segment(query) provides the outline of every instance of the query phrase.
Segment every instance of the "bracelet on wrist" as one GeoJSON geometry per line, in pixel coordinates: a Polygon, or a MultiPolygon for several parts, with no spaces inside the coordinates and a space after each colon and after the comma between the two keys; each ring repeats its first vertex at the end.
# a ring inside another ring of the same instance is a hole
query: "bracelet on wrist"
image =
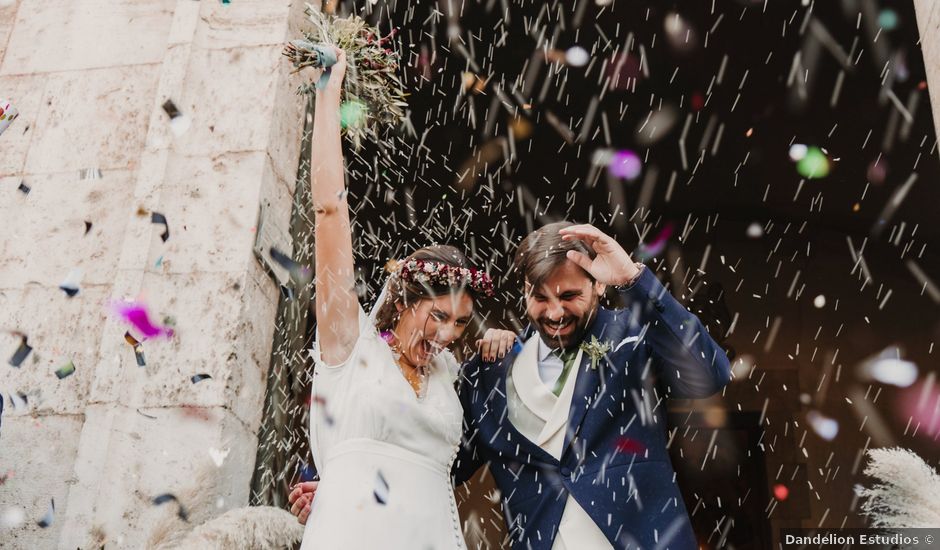
{"type": "Polygon", "coordinates": [[[634,262],[634,264],[637,269],[637,271],[630,280],[620,285],[615,285],[615,289],[620,290],[625,290],[633,286],[639,279],[643,271],[647,267],[641,262],[634,262]]]}

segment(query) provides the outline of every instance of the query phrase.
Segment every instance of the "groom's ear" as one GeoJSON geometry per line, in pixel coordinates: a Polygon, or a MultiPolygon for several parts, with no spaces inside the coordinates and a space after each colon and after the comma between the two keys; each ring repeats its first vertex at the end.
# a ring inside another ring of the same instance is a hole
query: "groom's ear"
{"type": "Polygon", "coordinates": [[[595,281],[594,286],[595,292],[598,297],[603,297],[606,291],[607,286],[606,284],[595,281]]]}

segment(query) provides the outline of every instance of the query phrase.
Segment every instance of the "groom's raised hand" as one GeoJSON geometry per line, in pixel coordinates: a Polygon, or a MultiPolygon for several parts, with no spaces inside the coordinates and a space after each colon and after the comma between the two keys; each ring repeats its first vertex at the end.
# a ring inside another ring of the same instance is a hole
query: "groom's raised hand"
{"type": "Polygon", "coordinates": [[[623,285],[630,281],[637,274],[638,269],[629,255],[616,240],[601,231],[592,225],[584,224],[562,228],[559,233],[565,241],[580,240],[595,251],[596,255],[593,260],[583,253],[576,251],[567,251],[567,258],[577,264],[594,277],[597,282],[608,285],[623,285]]]}

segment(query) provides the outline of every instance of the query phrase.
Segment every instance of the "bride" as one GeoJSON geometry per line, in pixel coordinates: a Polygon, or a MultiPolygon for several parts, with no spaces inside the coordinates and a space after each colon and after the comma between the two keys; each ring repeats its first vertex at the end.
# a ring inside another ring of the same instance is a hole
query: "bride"
{"type": "Polygon", "coordinates": [[[354,266],[349,215],[344,186],[339,114],[342,81],[346,68],[346,56],[340,49],[327,84],[317,92],[312,148],[317,152],[311,175],[315,214],[316,296],[317,336],[312,353],[315,365],[311,401],[311,451],[320,476],[315,499],[294,490],[290,496],[295,512],[306,525],[301,549],[465,549],[449,472],[461,439],[462,411],[454,386],[459,364],[447,348],[462,335],[470,320],[477,297],[492,295],[492,280],[483,272],[470,267],[464,254],[452,246],[432,246],[419,249],[403,260],[389,278],[370,316],[361,309],[354,291],[354,266]]]}

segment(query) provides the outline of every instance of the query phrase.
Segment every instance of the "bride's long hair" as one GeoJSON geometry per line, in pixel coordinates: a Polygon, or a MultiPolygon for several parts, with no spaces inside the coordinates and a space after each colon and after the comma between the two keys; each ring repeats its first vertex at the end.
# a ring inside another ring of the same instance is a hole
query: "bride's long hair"
{"type": "MultiPolygon", "coordinates": [[[[476,303],[477,297],[475,291],[469,286],[461,284],[453,285],[430,284],[413,281],[405,281],[395,275],[388,280],[387,294],[375,317],[375,327],[380,331],[392,329],[397,322],[399,314],[396,304],[401,304],[406,307],[410,306],[421,300],[438,296],[461,290],[467,291],[476,303]]],[[[448,245],[435,245],[420,248],[404,259],[400,261],[400,265],[411,260],[422,260],[428,262],[437,262],[460,268],[470,268],[469,262],[465,254],[455,247],[448,245]]]]}

